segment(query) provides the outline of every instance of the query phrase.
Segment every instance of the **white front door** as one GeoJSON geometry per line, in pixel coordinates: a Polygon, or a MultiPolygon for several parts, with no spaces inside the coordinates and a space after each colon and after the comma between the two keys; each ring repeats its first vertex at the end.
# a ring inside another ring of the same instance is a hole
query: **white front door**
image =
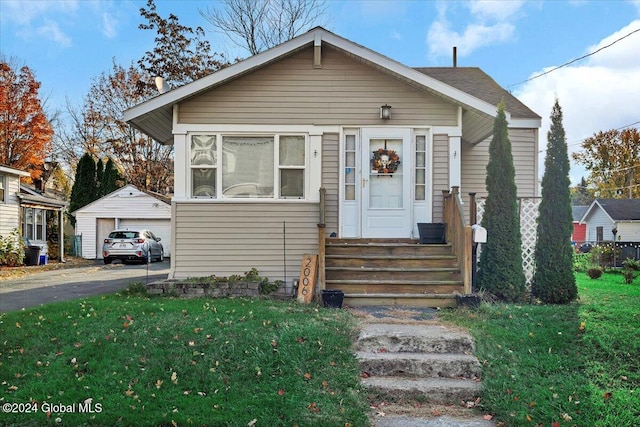
{"type": "Polygon", "coordinates": [[[411,178],[412,165],[411,144],[411,130],[407,128],[368,128],[362,130],[362,209],[361,232],[363,238],[410,238],[412,233],[411,178]]]}

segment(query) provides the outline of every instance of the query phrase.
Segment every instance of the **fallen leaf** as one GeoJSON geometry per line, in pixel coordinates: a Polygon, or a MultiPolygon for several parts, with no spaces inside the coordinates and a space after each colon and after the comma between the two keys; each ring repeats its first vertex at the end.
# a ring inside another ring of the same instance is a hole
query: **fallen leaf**
{"type": "Polygon", "coordinates": [[[175,384],[177,384],[178,380],[177,379],[177,374],[176,372],[172,372],[171,377],[171,381],[175,384]]]}
{"type": "Polygon", "coordinates": [[[329,384],[327,380],[325,380],[322,382],[322,386],[326,388],[326,386],[327,388],[329,384]]]}
{"type": "Polygon", "coordinates": [[[310,380],[311,378],[311,374],[308,372],[307,371],[304,375],[304,377],[306,380],[310,380]]]}
{"type": "Polygon", "coordinates": [[[564,421],[571,421],[572,419],[572,417],[566,413],[564,413],[560,416],[562,417],[564,421]]]}
{"type": "Polygon", "coordinates": [[[440,411],[438,409],[434,409],[431,414],[432,416],[437,417],[441,415],[440,411]]]}
{"type": "Polygon", "coordinates": [[[155,386],[159,389],[161,386],[163,382],[162,380],[158,379],[156,382],[155,386]]]}
{"type": "Polygon", "coordinates": [[[556,421],[553,421],[551,425],[551,427],[560,427],[560,423],[556,421]]]}
{"type": "Polygon", "coordinates": [[[581,322],[579,329],[580,331],[584,331],[586,326],[586,322],[582,321],[584,322],[581,322]]]}
{"type": "Polygon", "coordinates": [[[370,374],[368,372],[362,371],[360,375],[362,379],[363,378],[369,378],[370,376],[370,374]]]}
{"type": "Polygon", "coordinates": [[[488,421],[492,420],[493,416],[489,414],[487,414],[483,416],[483,419],[488,421]]]}
{"type": "Polygon", "coordinates": [[[531,416],[527,414],[526,417],[527,421],[531,422],[532,421],[532,417],[531,416]]]}
{"type": "Polygon", "coordinates": [[[125,329],[129,327],[131,325],[127,322],[124,322],[123,324],[123,328],[125,328],[125,329]]]}
{"type": "Polygon", "coordinates": [[[612,392],[606,392],[603,394],[603,398],[606,400],[611,398],[612,396],[612,392]]]}
{"type": "Polygon", "coordinates": [[[248,423],[248,427],[252,427],[255,426],[256,422],[257,424],[257,419],[254,419],[248,423]]]}
{"type": "Polygon", "coordinates": [[[278,389],[278,395],[283,396],[285,394],[284,390],[280,389],[279,391],[278,389]]]}
{"type": "Polygon", "coordinates": [[[16,322],[15,325],[17,328],[21,328],[21,324],[18,322],[16,322]]]}
{"type": "Polygon", "coordinates": [[[387,353],[387,349],[383,347],[379,349],[378,352],[381,353],[387,353]]]}
{"type": "Polygon", "coordinates": [[[125,392],[126,397],[127,396],[131,396],[133,394],[133,390],[129,389],[128,388],[125,392]]]}

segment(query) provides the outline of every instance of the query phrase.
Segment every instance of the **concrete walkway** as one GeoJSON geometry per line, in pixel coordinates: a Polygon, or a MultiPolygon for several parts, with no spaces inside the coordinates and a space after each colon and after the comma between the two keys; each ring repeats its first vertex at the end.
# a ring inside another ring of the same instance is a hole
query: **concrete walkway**
{"type": "Polygon", "coordinates": [[[356,316],[362,319],[361,333],[355,347],[360,361],[364,385],[369,389],[373,408],[372,424],[377,427],[496,427],[495,422],[486,419],[480,411],[462,406],[467,402],[473,407],[480,390],[481,365],[473,355],[474,347],[473,339],[467,332],[441,324],[437,319],[437,310],[425,308],[383,307],[358,307],[350,309],[356,316]]]}

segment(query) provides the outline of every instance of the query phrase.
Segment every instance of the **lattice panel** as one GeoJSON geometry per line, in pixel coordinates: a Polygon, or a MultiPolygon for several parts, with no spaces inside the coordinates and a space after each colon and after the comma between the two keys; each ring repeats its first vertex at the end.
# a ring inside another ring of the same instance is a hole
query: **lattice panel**
{"type": "MultiPolygon", "coordinates": [[[[535,265],[535,261],[534,257],[535,251],[537,223],[536,222],[539,210],[540,198],[519,198],[520,227],[522,242],[522,246],[523,268],[527,286],[530,287],[533,279],[535,265]]],[[[479,224],[482,220],[486,199],[482,198],[477,200],[477,218],[479,224]]],[[[480,247],[479,253],[481,249],[481,244],[480,247]]],[[[478,260],[480,259],[478,254],[478,260]]]]}

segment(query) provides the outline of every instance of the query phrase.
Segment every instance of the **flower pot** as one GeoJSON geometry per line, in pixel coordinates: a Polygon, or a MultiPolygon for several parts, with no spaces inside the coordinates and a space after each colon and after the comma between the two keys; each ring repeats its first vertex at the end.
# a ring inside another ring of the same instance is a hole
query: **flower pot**
{"type": "Polygon", "coordinates": [[[341,290],[322,290],[322,299],[324,307],[335,308],[342,308],[344,297],[344,292],[341,290]]]}
{"type": "Polygon", "coordinates": [[[420,244],[446,244],[446,223],[418,223],[418,228],[420,240],[420,244]]]}

